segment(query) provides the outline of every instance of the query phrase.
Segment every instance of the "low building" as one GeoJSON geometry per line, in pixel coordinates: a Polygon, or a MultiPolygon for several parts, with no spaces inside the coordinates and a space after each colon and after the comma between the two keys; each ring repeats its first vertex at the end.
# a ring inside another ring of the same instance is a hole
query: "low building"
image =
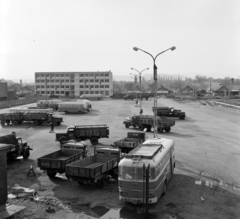
{"type": "Polygon", "coordinates": [[[224,97],[225,96],[229,96],[229,91],[227,87],[223,86],[220,87],[220,88],[214,91],[213,91],[215,96],[219,96],[224,97]]]}
{"type": "Polygon", "coordinates": [[[194,95],[194,89],[192,88],[188,85],[180,91],[182,92],[180,93],[187,95],[194,95]]]}
{"type": "Polygon", "coordinates": [[[171,91],[163,86],[162,84],[157,90],[156,93],[159,94],[167,94],[171,93],[171,91]]]}

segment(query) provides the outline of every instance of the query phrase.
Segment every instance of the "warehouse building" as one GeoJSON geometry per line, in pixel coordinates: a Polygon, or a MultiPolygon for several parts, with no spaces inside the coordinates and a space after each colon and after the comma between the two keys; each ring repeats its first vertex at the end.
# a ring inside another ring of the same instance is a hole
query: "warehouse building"
{"type": "Polygon", "coordinates": [[[113,93],[113,79],[111,70],[104,72],[35,72],[35,84],[36,94],[47,95],[63,96],[78,97],[84,94],[102,94],[105,96],[111,96],[113,93]]]}

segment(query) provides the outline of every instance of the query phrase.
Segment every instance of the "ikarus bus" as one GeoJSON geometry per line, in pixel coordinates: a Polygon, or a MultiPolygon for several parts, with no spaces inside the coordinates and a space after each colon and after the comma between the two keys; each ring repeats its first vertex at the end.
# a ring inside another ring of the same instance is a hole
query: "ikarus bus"
{"type": "Polygon", "coordinates": [[[170,139],[162,138],[155,138],[153,139],[149,139],[140,145],[135,148],[131,151],[120,161],[118,169],[119,173],[118,179],[119,195],[119,199],[123,201],[130,202],[135,203],[133,204],[143,203],[144,197],[145,181],[145,177],[143,177],[143,166],[148,167],[150,164],[149,174],[150,172],[149,183],[149,203],[156,203],[161,195],[165,193],[169,181],[174,171],[175,164],[174,145],[174,141],[170,139]]]}

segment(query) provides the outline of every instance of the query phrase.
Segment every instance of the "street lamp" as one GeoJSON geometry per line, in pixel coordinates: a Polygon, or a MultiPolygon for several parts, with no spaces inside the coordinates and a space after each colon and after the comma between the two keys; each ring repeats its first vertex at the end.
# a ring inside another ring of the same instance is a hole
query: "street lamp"
{"type": "MultiPolygon", "coordinates": [[[[130,74],[134,76],[134,84],[137,84],[137,75],[130,73],[130,74]]],[[[137,90],[136,92],[136,102],[137,100],[137,90]]]]}
{"type": "Polygon", "coordinates": [[[161,54],[169,50],[173,50],[172,51],[176,49],[176,47],[174,46],[172,47],[167,49],[159,53],[154,57],[153,56],[153,55],[137,47],[133,47],[133,50],[137,51],[139,50],[151,56],[153,60],[153,70],[154,86],[154,139],[157,135],[157,128],[156,130],[157,124],[156,125],[157,117],[157,100],[156,96],[157,84],[157,67],[155,63],[157,57],[161,54]]]}
{"type": "Polygon", "coordinates": [[[139,86],[140,90],[140,114],[144,113],[143,112],[142,107],[142,99],[141,84],[141,75],[143,71],[148,70],[150,69],[148,68],[144,69],[141,71],[136,70],[138,69],[130,68],[133,70],[137,71],[139,75],[139,80],[140,88],[139,86]]]}

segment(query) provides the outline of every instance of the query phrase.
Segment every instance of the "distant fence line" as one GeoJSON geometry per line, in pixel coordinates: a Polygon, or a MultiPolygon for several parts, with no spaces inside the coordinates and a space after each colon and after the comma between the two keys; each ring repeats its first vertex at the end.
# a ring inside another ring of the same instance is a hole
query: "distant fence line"
{"type": "Polygon", "coordinates": [[[0,109],[13,107],[16,106],[28,104],[36,102],[39,100],[43,100],[48,98],[44,96],[28,96],[30,97],[26,97],[23,99],[19,99],[7,101],[1,101],[0,104],[0,109]]]}
{"type": "Polygon", "coordinates": [[[220,102],[212,101],[208,101],[210,102],[218,106],[219,106],[233,110],[238,111],[240,112],[240,106],[233,105],[220,102]]]}

